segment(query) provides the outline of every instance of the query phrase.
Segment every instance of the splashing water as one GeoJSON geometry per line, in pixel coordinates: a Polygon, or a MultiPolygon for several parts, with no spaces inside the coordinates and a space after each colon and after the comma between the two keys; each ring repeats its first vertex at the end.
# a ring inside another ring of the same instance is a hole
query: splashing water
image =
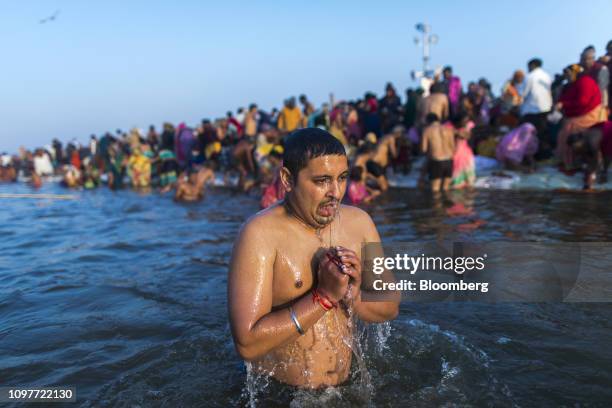
{"type": "Polygon", "coordinates": [[[351,349],[357,364],[357,370],[352,373],[351,380],[356,381],[362,402],[370,402],[374,392],[371,376],[366,365],[364,352],[360,342],[364,337],[364,331],[358,327],[354,310],[354,302],[352,288],[353,284],[349,284],[349,289],[347,293],[346,305],[347,309],[350,338],[342,338],[346,345],[351,349]]]}
{"type": "Polygon", "coordinates": [[[272,374],[265,374],[254,369],[251,363],[246,363],[246,380],[242,390],[241,405],[252,407],[283,406],[297,407],[344,406],[374,406],[374,398],[376,389],[372,375],[368,366],[373,356],[368,354],[382,354],[387,347],[387,343],[391,333],[391,327],[389,323],[375,324],[365,324],[360,322],[352,315],[350,319],[351,330],[350,335],[342,340],[352,351],[353,359],[349,380],[342,385],[325,387],[321,389],[313,389],[299,388],[283,384],[273,379],[272,374]]]}

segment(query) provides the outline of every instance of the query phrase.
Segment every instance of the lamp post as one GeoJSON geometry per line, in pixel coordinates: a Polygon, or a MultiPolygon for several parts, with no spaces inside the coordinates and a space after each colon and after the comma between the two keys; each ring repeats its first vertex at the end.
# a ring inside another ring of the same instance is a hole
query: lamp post
{"type": "Polygon", "coordinates": [[[437,43],[439,38],[436,34],[431,34],[431,26],[425,23],[418,23],[415,27],[417,31],[421,33],[422,38],[416,37],[414,39],[416,45],[420,45],[422,49],[423,68],[422,75],[424,76],[428,76],[428,64],[430,57],[430,45],[433,45],[437,43]]]}

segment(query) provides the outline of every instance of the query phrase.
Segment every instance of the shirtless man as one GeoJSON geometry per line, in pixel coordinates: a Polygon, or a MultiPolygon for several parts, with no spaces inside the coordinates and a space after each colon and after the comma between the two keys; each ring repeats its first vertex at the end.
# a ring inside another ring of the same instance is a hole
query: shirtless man
{"type": "Polygon", "coordinates": [[[386,170],[389,165],[390,159],[394,159],[398,157],[397,139],[403,135],[405,131],[404,127],[400,125],[394,127],[392,133],[384,136],[380,141],[371,155],[371,158],[365,163],[367,172],[374,178],[375,178],[382,191],[386,191],[388,188],[388,183],[386,175],[386,170]]]}
{"type": "Polygon", "coordinates": [[[243,191],[248,191],[254,184],[254,179],[256,170],[253,156],[254,142],[254,138],[248,137],[243,137],[236,145],[233,150],[232,155],[236,163],[240,175],[238,185],[243,191]]]}
{"type": "Polygon", "coordinates": [[[455,146],[455,136],[453,128],[445,126],[441,124],[437,115],[433,113],[429,113],[426,118],[428,126],[424,130],[421,142],[421,149],[423,153],[427,155],[427,168],[431,185],[431,189],[435,194],[441,190],[448,190],[452,181],[453,161],[455,146]]]}
{"type": "Polygon", "coordinates": [[[346,189],[348,174],[348,161],[342,144],[327,131],[306,127],[287,136],[280,178],[287,192],[285,200],[251,217],[242,228],[234,246],[228,281],[228,308],[234,342],[239,355],[252,363],[255,371],[272,375],[276,380],[295,386],[315,388],[339,384],[348,379],[351,363],[352,328],[346,309],[350,306],[357,317],[368,322],[383,322],[397,316],[399,300],[383,302],[361,302],[361,262],[357,254],[363,242],[381,242],[376,228],[368,214],[357,208],[340,204],[346,189]],[[330,253],[330,247],[335,248],[340,259],[338,265],[323,254],[330,253]]]}
{"type": "Polygon", "coordinates": [[[175,195],[175,201],[183,201],[190,202],[197,201],[203,198],[204,194],[204,186],[209,180],[213,180],[215,176],[213,171],[211,169],[204,167],[196,173],[192,173],[188,176],[188,180],[186,182],[182,176],[177,183],[177,187],[175,195]]]}
{"type": "Polygon", "coordinates": [[[431,94],[421,100],[420,113],[421,121],[420,119],[421,124],[426,124],[426,118],[428,114],[433,113],[443,122],[449,117],[449,103],[447,95],[444,92],[443,84],[437,83],[431,86],[431,94]]]}

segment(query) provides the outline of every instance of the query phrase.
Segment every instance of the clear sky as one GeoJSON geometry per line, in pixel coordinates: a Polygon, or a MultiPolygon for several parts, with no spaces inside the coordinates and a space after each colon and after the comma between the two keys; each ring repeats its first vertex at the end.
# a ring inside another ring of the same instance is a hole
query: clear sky
{"type": "Polygon", "coordinates": [[[20,144],[30,148],[47,144],[54,136],[64,141],[76,138],[84,143],[92,133],[180,121],[193,125],[206,117],[214,118],[254,101],[263,108],[280,107],[285,97],[305,93],[318,105],[333,91],[337,99],[354,99],[369,90],[381,95],[386,81],[393,81],[403,97],[404,88],[415,85],[410,79],[410,70],[421,68],[420,51],[414,43],[415,23],[426,20],[440,39],[432,49],[432,66],[451,64],[464,83],[484,76],[492,82],[496,91],[515,69],[524,69],[527,60],[538,55],[551,75],[577,59],[580,51],[588,44],[595,45],[599,56],[612,36],[612,0],[495,1],[290,1],[133,1],[3,0],[0,4],[0,42],[3,55],[0,82],[0,150],[15,152],[20,144]],[[39,21],[60,9],[57,20],[39,25],[39,21]]]}

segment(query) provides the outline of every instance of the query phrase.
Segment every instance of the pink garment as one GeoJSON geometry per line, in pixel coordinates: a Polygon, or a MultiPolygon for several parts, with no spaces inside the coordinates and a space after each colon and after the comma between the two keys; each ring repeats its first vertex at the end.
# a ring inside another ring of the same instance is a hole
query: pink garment
{"type": "Polygon", "coordinates": [[[373,113],[377,112],[378,108],[378,103],[376,98],[371,98],[366,101],[370,109],[370,112],[373,113]]]}
{"type": "Polygon", "coordinates": [[[351,182],[348,188],[347,196],[350,203],[355,205],[359,204],[365,200],[368,196],[368,192],[364,183],[359,183],[351,182]]]}
{"type": "Polygon", "coordinates": [[[461,95],[462,89],[460,78],[456,76],[452,76],[449,80],[448,87],[448,96],[451,107],[452,105],[452,110],[456,112],[458,107],[459,101],[461,95]]]}
{"type": "Polygon", "coordinates": [[[538,142],[536,128],[531,123],[525,123],[504,136],[496,148],[496,154],[497,160],[503,163],[507,160],[509,160],[517,164],[521,164],[525,156],[532,155],[536,153],[538,149],[538,142]]]}
{"type": "Polygon", "coordinates": [[[286,192],[283,187],[279,176],[277,176],[274,182],[265,188],[260,202],[260,205],[262,209],[268,208],[277,202],[284,199],[286,192]]]}
{"type": "Polygon", "coordinates": [[[469,185],[473,185],[475,181],[475,164],[473,152],[466,139],[461,138],[457,140],[456,150],[453,156],[453,172],[452,176],[453,180],[453,184],[462,185],[466,184],[469,185]]]}

